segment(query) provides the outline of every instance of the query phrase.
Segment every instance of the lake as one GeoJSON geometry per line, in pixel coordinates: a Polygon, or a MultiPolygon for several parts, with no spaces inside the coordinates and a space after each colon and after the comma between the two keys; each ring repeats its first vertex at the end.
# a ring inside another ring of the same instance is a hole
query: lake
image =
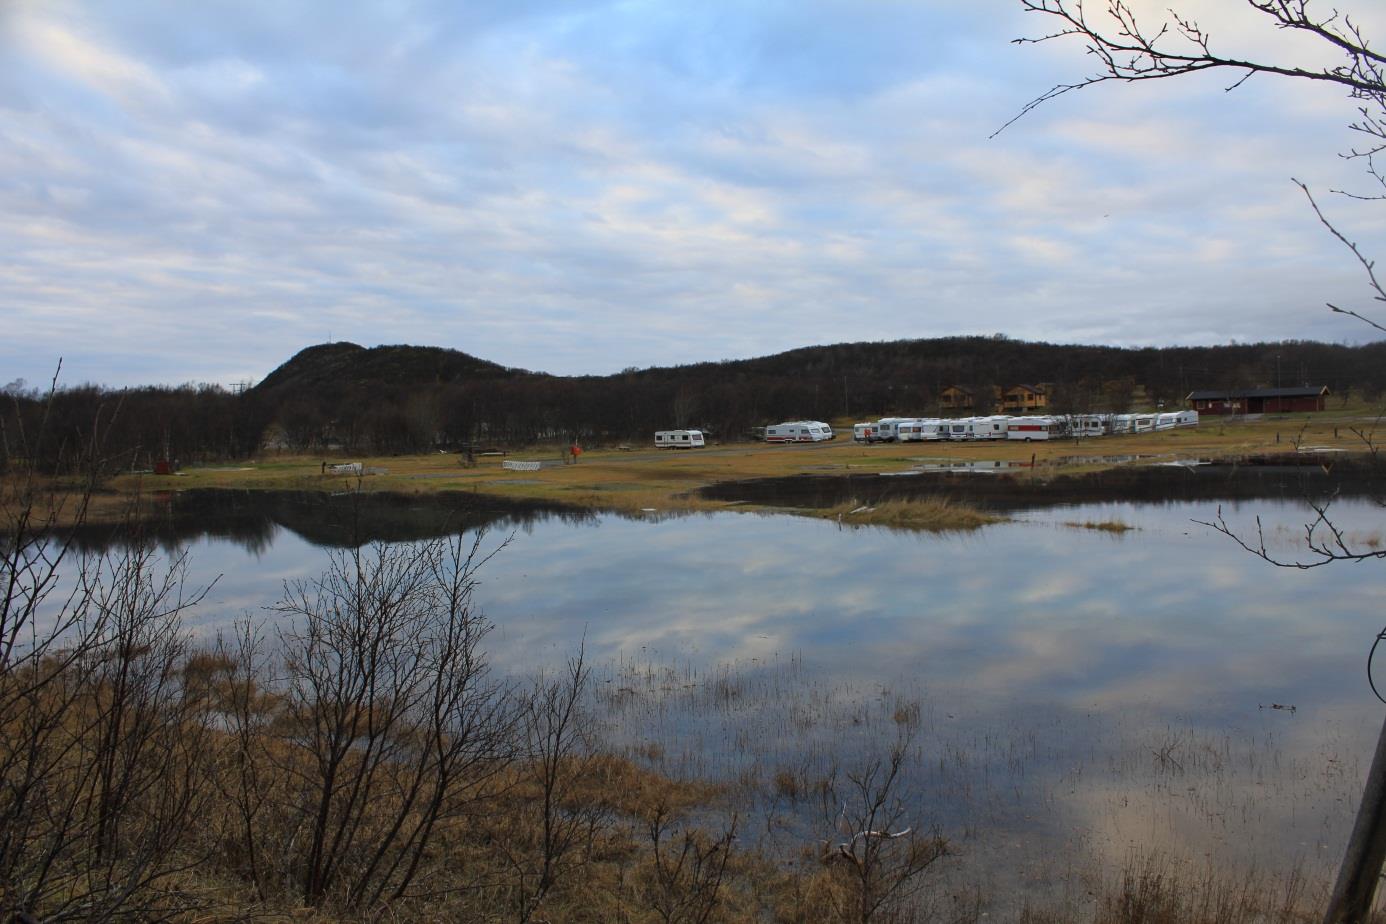
{"type": "MultiPolygon", "coordinates": [[[[1001,504],[1013,519],[969,533],[909,533],[771,513],[617,515],[491,508],[483,498],[375,498],[348,514],[349,498],[215,494],[169,497],[167,516],[153,529],[169,549],[186,549],[194,582],[217,582],[188,624],[206,637],[244,614],[265,620],[285,581],[313,575],[348,536],[403,542],[488,523],[487,547],[508,543],[482,571],[477,603],[495,625],[487,646],[494,666],[517,677],[558,666],[582,646],[596,671],[594,704],[608,744],[669,773],[724,780],[751,839],[785,854],[835,835],[811,793],[826,773],[853,771],[905,737],[909,755],[904,795],[913,825],[938,827],[961,850],[952,875],[1006,893],[1082,893],[1087,875],[1152,855],[1225,869],[1300,870],[1322,884],[1339,858],[1383,712],[1366,683],[1366,654],[1386,612],[1382,563],[1342,564],[1310,570],[1276,568],[1200,523],[1223,513],[1232,529],[1254,539],[1257,517],[1272,556],[1304,559],[1302,531],[1313,512],[1296,493],[1303,483],[1260,473],[1259,491],[1232,475],[1228,489],[1182,499],[1169,489],[1135,502],[1079,492],[1001,504]],[[1113,521],[1132,528],[1118,533],[1083,527],[1113,521]]],[[[1363,492],[1333,502],[1334,520],[1360,548],[1382,547],[1382,510],[1363,492]]],[[[818,486],[825,504],[841,493],[818,486]]]]}

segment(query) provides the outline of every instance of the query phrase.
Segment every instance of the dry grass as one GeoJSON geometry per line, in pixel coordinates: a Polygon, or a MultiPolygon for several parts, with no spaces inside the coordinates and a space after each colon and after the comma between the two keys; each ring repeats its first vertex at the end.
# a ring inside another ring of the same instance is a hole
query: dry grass
{"type": "MultiPolygon", "coordinates": [[[[1033,475],[1072,473],[1110,467],[1105,461],[1065,462],[1071,456],[1229,457],[1266,452],[1290,452],[1300,445],[1350,451],[1364,448],[1349,427],[1364,425],[1363,409],[1354,407],[1318,415],[1229,422],[1208,418],[1200,428],[1098,438],[1027,443],[1016,442],[928,443],[863,446],[843,437],[828,443],[801,446],[734,443],[678,453],[642,447],[632,452],[594,446],[574,465],[556,465],[534,473],[503,470],[501,457],[481,457],[473,468],[464,467],[456,454],[367,457],[269,455],[250,461],[188,469],[175,476],[129,474],[110,479],[111,498],[102,497],[94,513],[120,509],[119,496],[195,488],[232,488],[339,492],[356,486],[356,478],[323,473],[323,462],[356,461],[385,472],[362,478],[364,490],[422,494],[444,491],[468,491],[527,500],[544,500],[606,510],[716,510],[728,505],[691,496],[701,487],[725,481],[807,474],[898,472],[915,467],[923,455],[939,460],[1034,462],[1033,475]]],[[[512,453],[511,459],[558,460],[558,447],[536,447],[512,453]]]]}
{"type": "Polygon", "coordinates": [[[942,497],[884,501],[870,506],[854,499],[822,511],[815,511],[813,515],[835,520],[841,524],[883,526],[891,528],[940,532],[960,530],[969,530],[1004,521],[1003,517],[942,497]]]}

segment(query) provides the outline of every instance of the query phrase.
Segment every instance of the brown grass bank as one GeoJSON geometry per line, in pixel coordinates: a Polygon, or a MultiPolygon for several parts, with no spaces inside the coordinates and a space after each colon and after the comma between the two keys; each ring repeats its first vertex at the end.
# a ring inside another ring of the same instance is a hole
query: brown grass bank
{"type": "Polygon", "coordinates": [[[822,511],[813,511],[811,515],[847,525],[871,525],[898,529],[940,532],[972,530],[1007,519],[967,504],[942,497],[927,498],[883,501],[872,505],[853,499],[822,511]]]}
{"type": "Polygon", "coordinates": [[[689,451],[654,450],[653,446],[587,448],[576,464],[560,464],[562,445],[517,448],[505,456],[479,456],[470,467],[458,454],[438,453],[404,456],[365,457],[265,455],[243,463],[190,467],[174,476],[128,474],[107,480],[106,487],[121,494],[191,488],[228,488],[339,491],[353,487],[357,479],[328,472],[325,463],[360,462],[370,473],[360,480],[364,490],[423,494],[459,490],[506,497],[544,500],[609,510],[715,510],[728,505],[696,497],[698,488],[728,481],[807,474],[900,472],[924,462],[992,460],[1029,466],[1036,475],[1089,471],[1144,460],[1233,457],[1314,447],[1350,453],[1364,449],[1353,429],[1369,425],[1357,409],[1300,417],[1222,420],[1207,417],[1199,428],[1078,440],[860,445],[845,437],[814,445],[774,445],[732,442],[689,451]],[[516,472],[502,467],[507,459],[549,463],[538,471],[516,472]]]}

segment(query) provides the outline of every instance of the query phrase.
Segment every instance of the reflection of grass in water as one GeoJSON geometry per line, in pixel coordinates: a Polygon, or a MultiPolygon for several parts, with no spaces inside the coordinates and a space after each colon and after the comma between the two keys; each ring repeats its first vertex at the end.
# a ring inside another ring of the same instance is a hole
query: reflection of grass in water
{"type": "MultiPolygon", "coordinates": [[[[1340,539],[1345,547],[1359,553],[1379,551],[1386,547],[1386,533],[1381,530],[1343,529],[1340,536],[1334,536],[1322,523],[1313,528],[1313,538],[1316,545],[1335,547],[1340,539]]],[[[1266,540],[1269,547],[1296,553],[1307,551],[1306,540],[1310,523],[1295,525],[1280,523],[1264,530],[1258,535],[1266,540]]],[[[1250,536],[1255,532],[1255,524],[1241,528],[1242,534],[1250,536]]]]}
{"type": "Polygon", "coordinates": [[[853,525],[869,524],[894,528],[934,531],[968,530],[1003,521],[1005,518],[941,496],[911,499],[889,500],[869,505],[855,498],[822,511],[814,511],[814,515],[853,525]]]}
{"type": "Polygon", "coordinates": [[[1138,529],[1119,520],[1108,520],[1106,521],[1085,521],[1081,522],[1071,521],[1066,522],[1062,525],[1072,528],[1085,529],[1119,534],[1138,529]]]}
{"type": "Polygon", "coordinates": [[[1120,712],[1105,715],[1054,707],[1003,706],[996,712],[979,705],[975,691],[932,691],[918,678],[855,681],[820,673],[797,658],[773,657],[707,668],[626,659],[598,669],[597,702],[614,750],[639,761],[657,753],[659,770],[675,778],[724,782],[738,811],[756,819],[756,846],[773,856],[793,857],[836,836],[820,797],[833,773],[849,773],[909,732],[912,740],[904,787],[911,822],[926,830],[936,826],[958,851],[945,872],[955,895],[979,889],[995,920],[1062,921],[1147,921],[1156,924],[1201,924],[1214,921],[1298,921],[1326,892],[1358,795],[1360,745],[1337,723],[1284,729],[1285,714],[1254,710],[1224,729],[1120,712]],[[1121,916],[1122,902],[1138,902],[1150,910],[1145,917],[1121,916]],[[1310,744],[1288,748],[1308,733],[1310,744]]]}

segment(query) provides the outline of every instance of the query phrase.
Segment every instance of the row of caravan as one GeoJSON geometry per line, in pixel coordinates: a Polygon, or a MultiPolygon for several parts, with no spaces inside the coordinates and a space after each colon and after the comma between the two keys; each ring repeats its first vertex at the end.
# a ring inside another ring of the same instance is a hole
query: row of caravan
{"type": "MultiPolygon", "coordinates": [[[[961,418],[914,418],[888,417],[872,422],[856,423],[853,428],[853,439],[859,443],[896,442],[999,440],[1047,440],[1053,438],[1074,438],[1155,431],[1198,425],[1199,415],[1195,410],[1174,412],[1126,414],[1090,414],[1047,416],[1017,416],[997,415],[961,418]]],[[[833,439],[836,435],[828,424],[820,421],[789,421],[764,428],[764,440],[773,443],[796,442],[819,442],[833,439]]],[[[685,429],[655,432],[656,448],[703,448],[706,444],[702,431],[685,429]]]]}
{"type": "MultiPolygon", "coordinates": [[[[820,421],[792,421],[765,427],[764,437],[767,442],[777,443],[792,442],[819,442],[833,439],[836,435],[829,425],[820,421]]],[[[679,430],[655,431],[655,448],[684,449],[701,448],[706,445],[704,434],[700,430],[683,429],[679,430]]]]}
{"type": "Polygon", "coordinates": [[[950,440],[1047,440],[1053,438],[1072,438],[1143,432],[1197,426],[1199,413],[1190,410],[1164,413],[1059,415],[1055,416],[1017,416],[997,415],[963,418],[906,418],[890,417],[853,425],[853,439],[859,442],[904,442],[950,440]]]}

